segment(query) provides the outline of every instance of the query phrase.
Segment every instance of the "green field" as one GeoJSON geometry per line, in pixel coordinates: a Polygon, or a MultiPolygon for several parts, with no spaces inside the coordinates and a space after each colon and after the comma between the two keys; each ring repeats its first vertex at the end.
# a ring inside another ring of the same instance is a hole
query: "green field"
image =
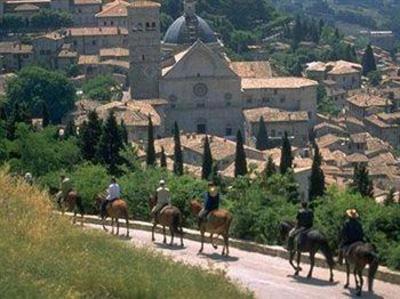
{"type": "Polygon", "coordinates": [[[49,198],[38,190],[10,178],[4,172],[0,172],[0,297],[5,298],[169,298],[253,298],[250,293],[240,289],[231,282],[221,273],[208,273],[201,269],[176,263],[147,250],[129,248],[122,242],[110,236],[100,232],[85,230],[72,226],[68,221],[53,213],[49,198]]]}

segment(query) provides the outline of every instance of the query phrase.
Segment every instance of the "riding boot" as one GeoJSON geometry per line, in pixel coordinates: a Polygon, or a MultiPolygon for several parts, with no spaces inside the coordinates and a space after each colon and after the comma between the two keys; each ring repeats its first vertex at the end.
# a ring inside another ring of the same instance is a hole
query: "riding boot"
{"type": "Polygon", "coordinates": [[[344,250],[340,249],[338,255],[338,264],[341,265],[343,264],[343,251],[344,250]]]}

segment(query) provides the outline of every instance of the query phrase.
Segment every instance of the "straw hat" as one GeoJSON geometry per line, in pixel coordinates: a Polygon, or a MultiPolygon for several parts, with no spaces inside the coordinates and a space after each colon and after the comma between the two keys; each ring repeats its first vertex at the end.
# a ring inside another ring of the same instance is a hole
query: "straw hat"
{"type": "Polygon", "coordinates": [[[216,186],[212,186],[209,188],[209,192],[210,196],[214,197],[217,196],[218,192],[218,190],[216,186]]]}
{"type": "Polygon", "coordinates": [[[354,219],[359,218],[359,215],[356,209],[349,209],[346,211],[346,215],[350,218],[354,219]]]}

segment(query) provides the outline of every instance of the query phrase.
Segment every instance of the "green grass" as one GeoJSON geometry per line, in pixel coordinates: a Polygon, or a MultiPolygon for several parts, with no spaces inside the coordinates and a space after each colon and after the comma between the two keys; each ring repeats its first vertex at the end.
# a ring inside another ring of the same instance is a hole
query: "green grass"
{"type": "Polygon", "coordinates": [[[151,251],[135,248],[130,248],[123,242],[101,232],[81,229],[73,226],[65,219],[52,213],[52,207],[48,197],[36,189],[14,181],[3,172],[0,173],[0,297],[5,298],[171,298],[252,298],[252,294],[239,288],[225,277],[223,273],[212,273],[193,267],[174,262],[151,251]]]}

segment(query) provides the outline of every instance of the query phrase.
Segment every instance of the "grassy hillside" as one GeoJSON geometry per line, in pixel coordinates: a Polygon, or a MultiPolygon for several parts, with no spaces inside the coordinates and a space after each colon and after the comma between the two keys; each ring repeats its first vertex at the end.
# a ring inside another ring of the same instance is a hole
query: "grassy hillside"
{"type": "Polygon", "coordinates": [[[149,251],[141,249],[131,249],[121,242],[100,232],[92,231],[84,231],[69,224],[67,220],[53,214],[51,205],[47,196],[36,189],[14,181],[0,170],[0,289],[2,298],[175,298],[252,298],[250,294],[240,290],[221,274],[209,274],[199,269],[175,263],[149,251]]]}

